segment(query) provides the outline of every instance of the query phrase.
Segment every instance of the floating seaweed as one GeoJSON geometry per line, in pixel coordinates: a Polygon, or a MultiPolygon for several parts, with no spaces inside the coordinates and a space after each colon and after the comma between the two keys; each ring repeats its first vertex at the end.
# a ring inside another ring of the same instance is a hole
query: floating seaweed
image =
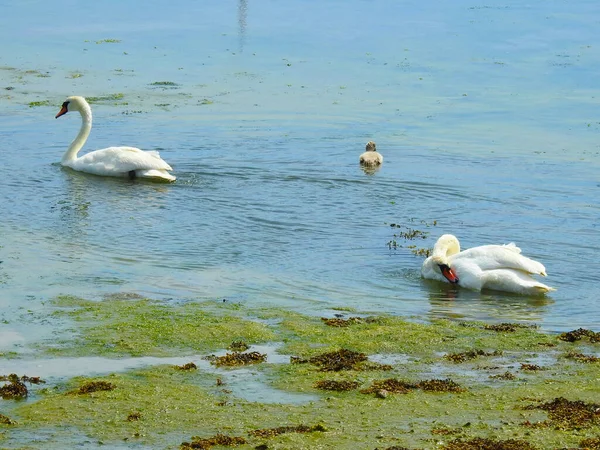
{"type": "Polygon", "coordinates": [[[102,391],[110,391],[115,389],[116,387],[115,385],[109,382],[105,381],[91,381],[85,383],[77,389],[70,392],[70,394],[79,395],[95,392],[102,391]]]}
{"type": "Polygon", "coordinates": [[[261,363],[267,360],[267,355],[256,352],[241,353],[237,352],[232,353],[228,353],[224,356],[216,357],[212,360],[211,359],[211,364],[218,366],[235,366],[255,364],[261,363]]]}
{"type": "Polygon", "coordinates": [[[484,438],[476,438],[468,440],[456,439],[446,444],[441,450],[536,450],[536,447],[535,447],[526,441],[522,440],[508,439],[510,440],[499,440],[484,438]]]}
{"type": "Polygon", "coordinates": [[[180,366],[176,365],[175,367],[177,370],[186,371],[195,370],[197,369],[197,365],[195,363],[191,362],[188,363],[180,366]]]}
{"type": "Polygon", "coordinates": [[[468,360],[474,359],[480,356],[499,356],[503,353],[499,351],[487,352],[481,350],[471,350],[466,352],[454,353],[445,354],[445,358],[453,362],[458,363],[464,362],[468,360]]]}
{"type": "Polygon", "coordinates": [[[180,450],[199,449],[209,449],[214,446],[226,446],[235,447],[239,445],[244,445],[247,441],[242,437],[232,437],[222,434],[218,434],[209,438],[201,438],[197,436],[192,436],[192,442],[183,442],[180,446],[180,450]]]}
{"type": "Polygon", "coordinates": [[[357,389],[360,383],[355,381],[348,381],[326,380],[318,380],[314,385],[315,388],[323,390],[336,391],[347,391],[357,389]]]}
{"type": "Polygon", "coordinates": [[[265,438],[269,438],[277,436],[281,434],[290,433],[298,433],[321,432],[325,432],[328,430],[322,424],[318,424],[313,426],[309,426],[301,424],[296,426],[285,426],[274,428],[253,430],[248,433],[252,436],[265,438]]]}

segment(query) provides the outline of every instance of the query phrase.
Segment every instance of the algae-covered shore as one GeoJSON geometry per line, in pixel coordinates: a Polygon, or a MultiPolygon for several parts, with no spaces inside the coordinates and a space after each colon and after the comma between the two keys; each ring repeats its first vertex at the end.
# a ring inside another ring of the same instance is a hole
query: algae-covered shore
{"type": "Polygon", "coordinates": [[[226,301],[183,302],[174,305],[123,293],[94,301],[67,296],[55,298],[40,315],[69,329],[36,344],[32,353],[1,355],[4,362],[15,368],[28,361],[45,358],[37,373],[5,374],[4,389],[16,383],[26,386],[27,396],[2,397],[1,446],[5,448],[51,448],[80,446],[92,448],[214,448],[315,449],[322,448],[407,449],[502,448],[518,449],[597,448],[600,434],[598,335],[589,329],[551,336],[533,327],[514,324],[489,325],[438,320],[426,323],[356,311],[330,311],[326,318],[308,316],[282,309],[254,308],[226,301]],[[97,358],[86,376],[70,376],[68,369],[45,376],[48,366],[91,357],[97,358]],[[129,370],[114,370],[111,362],[151,358],[152,363],[129,370]],[[166,363],[175,357],[187,364],[166,363]]]}

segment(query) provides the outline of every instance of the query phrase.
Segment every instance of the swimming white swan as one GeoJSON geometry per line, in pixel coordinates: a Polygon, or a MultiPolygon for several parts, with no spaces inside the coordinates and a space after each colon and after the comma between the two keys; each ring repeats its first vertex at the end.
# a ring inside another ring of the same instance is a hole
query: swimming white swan
{"type": "Polygon", "coordinates": [[[84,98],[79,96],[71,96],[66,99],[55,119],[71,111],[79,111],[82,118],[82,124],[79,132],[63,156],[61,164],[74,170],[104,176],[125,177],[136,178],[136,177],[153,179],[159,181],[173,181],[177,178],[169,173],[172,169],[170,165],[165,162],[156,151],[145,151],[132,147],[111,147],[90,152],[80,157],[76,155],[85,143],[90,133],[92,125],[92,114],[90,106],[84,98]]]}
{"type": "Polygon", "coordinates": [[[379,153],[378,153],[376,149],[376,145],[373,141],[369,141],[366,145],[366,151],[360,155],[359,162],[360,160],[360,164],[368,166],[377,166],[382,164],[383,160],[383,156],[379,153]]]}
{"type": "Polygon", "coordinates": [[[502,245],[487,245],[471,248],[461,252],[458,239],[454,235],[446,234],[440,237],[434,247],[432,255],[425,260],[421,271],[423,278],[445,281],[474,290],[489,289],[524,294],[538,294],[556,290],[537,281],[530,275],[537,274],[546,276],[545,267],[540,263],[521,255],[521,250],[513,243],[502,245]]]}

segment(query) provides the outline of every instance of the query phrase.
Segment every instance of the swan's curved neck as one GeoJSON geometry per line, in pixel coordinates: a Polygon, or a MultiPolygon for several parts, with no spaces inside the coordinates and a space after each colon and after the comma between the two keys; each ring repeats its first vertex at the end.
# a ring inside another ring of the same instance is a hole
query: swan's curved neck
{"type": "Polygon", "coordinates": [[[441,242],[437,242],[433,249],[432,256],[437,257],[437,258],[445,261],[449,257],[460,252],[460,246],[458,242],[453,240],[444,240],[441,242]]]}
{"type": "Polygon", "coordinates": [[[79,151],[85,143],[90,133],[92,125],[92,115],[91,108],[86,104],[80,112],[82,118],[82,122],[81,127],[78,134],[71,144],[63,156],[62,163],[67,163],[73,161],[77,159],[77,155],[79,151]]]}

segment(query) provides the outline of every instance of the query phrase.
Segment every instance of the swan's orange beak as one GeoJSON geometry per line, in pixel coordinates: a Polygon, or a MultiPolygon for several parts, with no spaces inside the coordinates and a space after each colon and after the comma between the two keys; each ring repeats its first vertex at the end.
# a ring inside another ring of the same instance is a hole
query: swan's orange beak
{"type": "Polygon", "coordinates": [[[56,116],[54,117],[57,118],[67,113],[68,112],[67,105],[65,104],[63,104],[60,110],[56,116]]]}
{"type": "Polygon", "coordinates": [[[450,283],[455,284],[459,283],[459,279],[457,275],[455,273],[448,265],[444,264],[440,264],[439,267],[443,276],[447,279],[450,283]]]}

